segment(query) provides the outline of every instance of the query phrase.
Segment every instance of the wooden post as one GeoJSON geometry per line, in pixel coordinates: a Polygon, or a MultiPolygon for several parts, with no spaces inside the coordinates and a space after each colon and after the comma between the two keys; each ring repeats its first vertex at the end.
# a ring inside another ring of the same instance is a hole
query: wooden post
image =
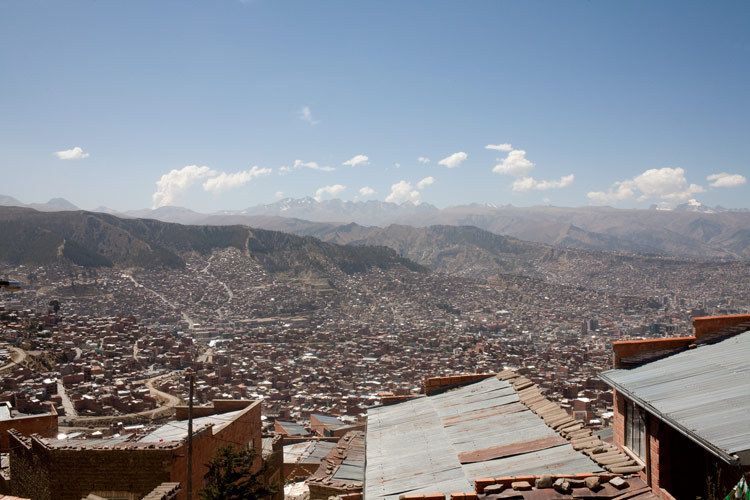
{"type": "Polygon", "coordinates": [[[194,375],[191,370],[189,374],[189,390],[188,413],[187,460],[187,500],[192,500],[193,487],[192,482],[192,473],[193,451],[192,447],[193,433],[193,409],[194,387],[194,375]]]}

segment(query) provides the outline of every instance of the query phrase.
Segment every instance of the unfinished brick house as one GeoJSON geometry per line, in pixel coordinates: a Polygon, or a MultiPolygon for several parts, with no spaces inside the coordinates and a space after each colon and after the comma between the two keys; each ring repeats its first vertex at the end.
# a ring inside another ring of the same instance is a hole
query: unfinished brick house
{"type": "MultiPolygon", "coordinates": [[[[40,500],[79,500],[90,494],[139,500],[163,483],[178,483],[182,486],[175,496],[180,500],[186,499],[187,459],[187,421],[178,419],[186,416],[185,408],[177,408],[178,420],[161,425],[147,434],[139,436],[126,435],[100,439],[73,439],[59,440],[35,435],[28,437],[10,430],[10,465],[12,494],[40,500]]],[[[260,401],[238,400],[215,400],[211,406],[195,407],[193,442],[193,480],[194,496],[201,490],[207,469],[206,465],[220,447],[231,445],[262,450],[260,401]]]]}
{"type": "Polygon", "coordinates": [[[27,414],[16,411],[8,402],[0,402],[0,452],[5,453],[9,451],[9,441],[8,430],[14,429],[25,435],[36,434],[45,437],[55,437],[58,432],[58,415],[53,404],[45,405],[49,408],[47,412],[35,414],[27,414]]]}
{"type": "Polygon", "coordinates": [[[644,467],[640,475],[661,498],[723,498],[750,468],[750,314],[694,318],[694,336],[684,337],[614,342],[614,369],[603,373],[600,377],[614,389],[614,443],[644,467]]]}

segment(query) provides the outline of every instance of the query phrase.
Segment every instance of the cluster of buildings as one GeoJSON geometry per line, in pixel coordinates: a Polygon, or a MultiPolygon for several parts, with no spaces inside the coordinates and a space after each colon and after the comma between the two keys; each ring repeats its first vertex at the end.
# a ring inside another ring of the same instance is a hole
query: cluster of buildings
{"type": "MultiPolygon", "coordinates": [[[[13,268],[13,274],[27,278],[31,288],[6,299],[4,307],[46,324],[42,332],[23,336],[7,327],[0,334],[8,346],[46,354],[53,376],[41,377],[22,372],[16,392],[56,403],[61,414],[87,416],[120,415],[152,410],[162,401],[146,383],[164,372],[192,367],[197,375],[196,399],[204,403],[216,398],[263,398],[267,417],[302,421],[314,412],[357,417],[382,396],[418,393],[421,381],[428,376],[513,368],[529,375],[562,404],[583,413],[592,424],[607,425],[611,395],[596,375],[611,364],[610,343],[625,338],[688,335],[693,315],[745,311],[748,307],[747,291],[735,290],[731,280],[709,280],[697,291],[693,281],[706,279],[706,274],[727,272],[721,265],[697,265],[691,275],[664,264],[663,274],[635,280],[636,271],[589,273],[587,281],[565,273],[566,268],[556,265],[557,275],[542,267],[540,277],[501,275],[482,280],[399,270],[380,270],[350,275],[334,269],[325,276],[290,276],[266,271],[258,261],[232,248],[205,255],[189,254],[184,268],[142,271],[114,269],[84,270],[54,265],[37,268],[13,268]],[[53,311],[34,318],[34,311],[53,311]]],[[[151,384],[157,389],[184,400],[188,391],[183,378],[173,376],[151,384]]]]}
{"type": "MultiPolygon", "coordinates": [[[[724,490],[747,465],[742,401],[750,398],[749,388],[729,380],[747,364],[732,366],[725,378],[700,380],[686,388],[715,393],[717,399],[700,395],[706,406],[690,407],[691,392],[673,401],[651,388],[655,381],[678,393],[679,379],[660,379],[647,368],[672,360],[670,368],[686,380],[703,359],[731,357],[716,346],[742,353],[744,316],[713,324],[695,317],[749,311],[750,296],[733,281],[708,280],[699,288],[692,285],[723,268],[706,266],[686,275],[668,267],[648,280],[631,273],[591,275],[585,281],[564,274],[541,277],[501,275],[478,279],[400,270],[379,270],[349,275],[334,269],[325,276],[268,273],[257,261],[233,249],[186,256],[186,268],[144,271],[115,269],[84,270],[57,265],[9,270],[30,286],[0,296],[0,417],[3,491],[33,498],[82,498],[89,494],[105,498],[140,498],[150,494],[185,499],[187,369],[195,376],[194,401],[199,406],[196,433],[207,444],[199,454],[204,465],[222,443],[262,450],[273,484],[290,483],[288,498],[343,496],[394,499],[408,494],[463,498],[502,498],[551,488],[559,494],[589,486],[590,493],[683,499],[686,491],[724,490]],[[672,469],[697,466],[680,459],[698,455],[710,485],[675,479],[672,469]],[[740,426],[724,434],[704,415],[720,409],[722,422],[740,426]],[[131,469],[118,484],[99,480],[125,463],[131,469]],[[58,476],[65,470],[92,470],[66,486],[58,476]],[[505,374],[464,380],[456,375],[466,374],[505,374]],[[103,456],[113,461],[112,471],[98,468],[103,456]],[[459,428],[472,437],[470,445],[455,436],[459,428]],[[544,457],[563,467],[541,467],[544,457]],[[147,478],[140,465],[160,471],[147,478]],[[46,483],[33,483],[35,475],[44,475],[46,483]],[[497,434],[503,426],[516,431],[497,434]]],[[[193,483],[200,485],[206,470],[199,467],[193,483]]]]}
{"type": "MultiPolygon", "coordinates": [[[[634,499],[717,498],[743,488],[750,469],[750,379],[745,376],[750,349],[750,314],[696,318],[692,335],[642,340],[613,341],[613,367],[596,376],[610,395],[611,427],[605,431],[590,418],[592,399],[579,394],[573,399],[558,396],[552,378],[532,366],[425,378],[418,389],[403,394],[381,393],[358,418],[312,412],[287,419],[278,414],[264,418],[263,406],[278,404],[271,397],[218,399],[193,407],[193,438],[188,442],[188,406],[176,405],[171,416],[129,426],[110,426],[104,430],[73,432],[59,425],[54,403],[44,412],[25,414],[7,400],[0,407],[0,432],[4,466],[0,470],[0,490],[23,498],[42,499],[114,498],[180,500],[204,487],[209,462],[224,446],[258,451],[252,469],[264,471],[261,479],[276,490],[270,497],[354,500],[371,499],[415,499],[586,498],[634,499]]],[[[207,386],[232,376],[231,353],[202,351],[203,375],[207,386]]],[[[128,320],[112,324],[136,324],[128,320]]]]}
{"type": "Polygon", "coordinates": [[[13,362],[9,356],[0,382],[0,400],[11,401],[18,410],[30,412],[38,411],[51,404],[66,421],[84,423],[88,417],[128,415],[156,409],[162,401],[148,382],[159,381],[160,376],[188,367],[193,356],[194,346],[192,339],[167,333],[152,333],[132,317],[92,317],[74,314],[63,317],[53,312],[39,314],[28,309],[8,310],[0,304],[0,340],[7,355],[15,355],[21,362],[13,362]]]}

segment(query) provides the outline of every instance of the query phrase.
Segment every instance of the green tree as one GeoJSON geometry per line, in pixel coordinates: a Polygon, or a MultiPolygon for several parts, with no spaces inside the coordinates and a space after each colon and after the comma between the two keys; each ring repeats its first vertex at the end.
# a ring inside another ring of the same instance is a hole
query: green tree
{"type": "Polygon", "coordinates": [[[265,460],[257,471],[253,472],[257,457],[256,450],[247,448],[240,449],[230,446],[226,446],[219,449],[208,465],[209,469],[205,477],[206,483],[200,494],[201,500],[258,500],[269,498],[276,493],[276,489],[267,482],[268,467],[265,460]]]}

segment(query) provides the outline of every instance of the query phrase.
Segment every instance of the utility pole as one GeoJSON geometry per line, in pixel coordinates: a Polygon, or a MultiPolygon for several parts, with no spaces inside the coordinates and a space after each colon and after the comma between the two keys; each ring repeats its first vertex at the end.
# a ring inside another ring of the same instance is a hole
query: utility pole
{"type": "Polygon", "coordinates": [[[189,379],[189,390],[188,413],[187,460],[187,500],[192,500],[192,470],[193,452],[192,448],[193,432],[193,408],[194,386],[194,375],[191,369],[188,375],[189,379]]]}

